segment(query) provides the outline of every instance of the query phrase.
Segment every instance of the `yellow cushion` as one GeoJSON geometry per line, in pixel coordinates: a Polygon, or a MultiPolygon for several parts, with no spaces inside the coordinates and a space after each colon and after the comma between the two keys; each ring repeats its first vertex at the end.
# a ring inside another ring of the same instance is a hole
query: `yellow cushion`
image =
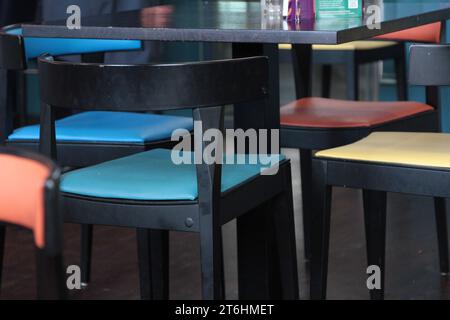
{"type": "MultiPolygon", "coordinates": [[[[368,50],[382,48],[390,46],[397,44],[396,42],[390,41],[356,41],[337,45],[313,45],[313,50],[368,50]]],[[[280,50],[290,50],[292,46],[289,44],[280,44],[279,47],[280,50]]]]}
{"type": "Polygon", "coordinates": [[[417,133],[395,132],[376,132],[357,142],[346,146],[320,151],[315,154],[316,157],[323,158],[330,158],[346,160],[362,161],[412,166],[429,167],[434,167],[450,169],[450,134],[434,133],[417,133]]]}

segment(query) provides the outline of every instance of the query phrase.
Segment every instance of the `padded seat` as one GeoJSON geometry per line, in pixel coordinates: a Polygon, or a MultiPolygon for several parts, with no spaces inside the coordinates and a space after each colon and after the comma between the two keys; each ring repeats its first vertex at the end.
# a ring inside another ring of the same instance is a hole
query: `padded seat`
{"type": "Polygon", "coordinates": [[[414,102],[369,102],[341,100],[321,98],[305,98],[293,102],[281,108],[281,126],[324,128],[346,128],[371,127],[433,110],[431,106],[422,103],[414,102]]]}
{"type": "Polygon", "coordinates": [[[389,40],[406,41],[418,42],[429,43],[440,43],[442,23],[440,22],[433,23],[400,31],[382,35],[375,37],[377,39],[389,40]]]}
{"type": "MultiPolygon", "coordinates": [[[[363,50],[368,50],[379,49],[395,45],[397,45],[397,42],[391,41],[373,41],[367,40],[365,41],[355,41],[347,43],[336,45],[313,45],[313,50],[328,50],[326,51],[335,50],[344,50],[348,51],[363,50]]],[[[291,50],[292,46],[291,44],[280,44],[279,47],[280,50],[291,50]]]]}
{"type": "MultiPolygon", "coordinates": [[[[27,59],[34,59],[45,53],[55,56],[77,54],[101,52],[114,51],[120,51],[137,50],[141,48],[142,44],[140,40],[123,40],[85,39],[53,38],[42,38],[24,37],[25,53],[27,59]]],[[[22,28],[14,28],[4,31],[7,33],[13,35],[22,35],[22,28]]]]}
{"type": "Polygon", "coordinates": [[[436,133],[417,133],[395,132],[376,132],[357,142],[349,145],[317,152],[315,156],[321,158],[329,158],[345,160],[362,161],[400,165],[426,167],[441,168],[450,169],[450,134],[436,133]]]}
{"type": "MultiPolygon", "coordinates": [[[[194,164],[184,164],[176,165],[172,160],[171,155],[172,151],[165,149],[155,149],[149,151],[69,172],[64,175],[61,182],[61,190],[66,193],[92,197],[131,200],[146,200],[150,201],[161,200],[196,200],[198,195],[196,169],[194,164]]],[[[268,167],[260,162],[256,164],[235,164],[227,164],[225,160],[222,169],[222,183],[221,187],[223,192],[228,190],[251,178],[259,175],[261,171],[268,167]]],[[[273,165],[285,158],[279,155],[272,155],[269,159],[273,165]]],[[[226,159],[231,160],[234,155],[230,155],[226,159]]],[[[244,157],[248,160],[248,156],[242,155],[244,157]]],[[[189,152],[190,157],[193,153],[189,152]]]]}
{"type": "MultiPolygon", "coordinates": [[[[193,123],[192,118],[175,116],[137,113],[100,111],[93,112],[84,112],[56,121],[56,137],[59,142],[100,143],[128,143],[143,144],[147,142],[151,142],[165,140],[170,140],[173,131],[180,128],[191,131],[193,128],[193,123]]],[[[9,141],[39,141],[39,125],[33,125],[16,129],[9,137],[9,141]]]]}

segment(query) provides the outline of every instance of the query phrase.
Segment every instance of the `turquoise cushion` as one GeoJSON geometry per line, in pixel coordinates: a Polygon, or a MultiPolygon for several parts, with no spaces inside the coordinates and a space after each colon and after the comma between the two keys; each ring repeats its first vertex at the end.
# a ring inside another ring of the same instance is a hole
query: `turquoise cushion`
{"type": "MultiPolygon", "coordinates": [[[[122,112],[94,111],[92,112],[84,112],[56,121],[56,137],[58,141],[77,142],[87,142],[94,143],[98,142],[113,143],[141,143],[170,139],[173,131],[180,128],[186,129],[190,131],[194,128],[192,118],[164,115],[122,112]]],[[[9,141],[39,140],[39,125],[33,125],[16,129],[9,137],[9,141]]]]}
{"type": "MultiPolygon", "coordinates": [[[[54,56],[90,53],[98,52],[119,51],[136,50],[142,47],[141,41],[137,40],[114,40],[94,39],[44,38],[37,38],[27,37],[24,38],[25,52],[27,59],[31,59],[36,58],[43,54],[47,53],[54,56]]],[[[22,28],[16,28],[5,31],[9,34],[16,35],[22,35],[22,28]]]]}
{"type": "MultiPolygon", "coordinates": [[[[195,200],[198,195],[197,190],[196,169],[194,164],[185,164],[175,165],[171,158],[171,150],[161,149],[157,149],[145,152],[66,173],[62,178],[61,185],[61,190],[66,193],[102,198],[137,200],[195,200]]],[[[222,171],[222,191],[226,191],[235,186],[251,178],[260,174],[261,170],[268,167],[267,162],[254,164],[248,164],[248,156],[243,155],[246,164],[224,164],[222,171]]],[[[285,157],[280,155],[273,155],[268,159],[273,161],[273,166],[285,157]]],[[[227,156],[227,160],[236,159],[235,155],[227,156]]],[[[190,151],[188,156],[193,157],[190,151]]]]}

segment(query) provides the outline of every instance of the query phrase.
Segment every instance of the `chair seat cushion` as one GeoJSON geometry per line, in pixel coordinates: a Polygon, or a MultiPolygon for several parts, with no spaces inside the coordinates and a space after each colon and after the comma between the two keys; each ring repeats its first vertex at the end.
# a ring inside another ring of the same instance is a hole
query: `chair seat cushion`
{"type": "MultiPolygon", "coordinates": [[[[42,38],[24,37],[25,53],[27,59],[34,59],[45,53],[47,53],[53,56],[78,54],[99,52],[116,51],[121,51],[138,50],[143,46],[140,40],[120,40],[98,39],[79,39],[75,38],[71,39],[67,38],[42,38]]],[[[9,34],[14,35],[22,35],[22,28],[15,28],[5,31],[9,34]]]]}
{"type": "MultiPolygon", "coordinates": [[[[196,168],[194,164],[185,164],[175,165],[171,158],[172,151],[165,149],[156,149],[122,158],[97,165],[69,172],[64,175],[61,182],[61,190],[66,193],[92,197],[116,199],[157,201],[174,200],[195,200],[197,196],[197,185],[196,168]]],[[[265,165],[258,161],[256,164],[231,164],[225,164],[235,155],[230,155],[224,162],[222,169],[222,191],[226,191],[257,175],[270,165],[265,165]]],[[[273,165],[285,158],[279,155],[272,155],[269,159],[273,165]]],[[[192,157],[192,152],[188,155],[192,157]]]]}
{"type": "Polygon", "coordinates": [[[377,39],[406,41],[415,42],[436,43],[440,43],[441,33],[441,29],[442,25],[440,21],[433,23],[400,31],[395,32],[382,35],[376,37],[377,39]]]}
{"type": "Polygon", "coordinates": [[[281,108],[281,124],[284,126],[326,128],[345,128],[368,127],[379,125],[433,110],[431,106],[422,103],[414,102],[369,102],[353,101],[319,98],[305,98],[293,102],[281,108]]]}
{"type": "MultiPolygon", "coordinates": [[[[397,42],[391,41],[380,41],[376,40],[372,41],[366,41],[355,41],[337,45],[313,45],[313,50],[322,51],[337,51],[335,50],[344,51],[369,50],[378,49],[384,48],[392,46],[397,45],[397,42]]],[[[293,45],[289,44],[280,44],[279,47],[280,50],[291,50],[293,45]]]]}
{"type": "Polygon", "coordinates": [[[444,168],[450,169],[450,134],[434,133],[417,133],[395,132],[376,132],[371,134],[367,137],[355,143],[345,146],[321,151],[316,153],[315,156],[321,158],[329,158],[347,160],[394,164],[399,165],[426,167],[444,168]]]}
{"type": "MultiPolygon", "coordinates": [[[[92,112],[84,112],[56,121],[56,138],[60,142],[99,143],[133,143],[142,144],[147,142],[151,142],[165,140],[170,140],[173,131],[180,128],[186,129],[190,131],[194,128],[192,118],[175,116],[150,114],[121,112],[94,111],[92,112]]],[[[33,125],[16,129],[9,137],[9,141],[39,141],[39,125],[33,125]]]]}

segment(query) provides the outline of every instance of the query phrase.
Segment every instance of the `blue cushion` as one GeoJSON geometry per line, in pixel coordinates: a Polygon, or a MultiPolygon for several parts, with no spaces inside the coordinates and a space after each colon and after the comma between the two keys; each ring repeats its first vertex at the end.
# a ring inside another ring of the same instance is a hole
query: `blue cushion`
{"type": "MultiPolygon", "coordinates": [[[[61,55],[65,55],[89,53],[99,52],[137,50],[142,47],[141,41],[137,40],[108,40],[98,39],[54,38],[39,38],[27,37],[24,38],[25,52],[27,59],[31,59],[36,58],[45,53],[56,56],[61,55]]],[[[9,34],[16,35],[22,35],[22,28],[16,28],[5,31],[9,34]]]]}
{"type": "MultiPolygon", "coordinates": [[[[62,178],[61,185],[61,190],[66,193],[102,198],[137,200],[194,200],[198,197],[197,189],[196,170],[194,164],[185,164],[175,165],[171,158],[171,150],[161,149],[157,149],[145,152],[66,173],[62,178]]],[[[248,156],[242,155],[247,164],[224,164],[222,168],[222,191],[226,191],[235,186],[247,180],[260,174],[261,170],[270,166],[261,163],[253,164],[248,164],[248,156]]],[[[273,161],[273,165],[285,158],[280,155],[273,155],[268,159],[273,161]]],[[[230,155],[227,159],[236,159],[236,155],[230,155]]],[[[193,157],[190,151],[188,156],[193,157]]]]}
{"type": "MultiPolygon", "coordinates": [[[[94,143],[100,142],[113,143],[141,143],[170,139],[173,131],[180,128],[186,129],[190,131],[194,128],[192,118],[164,115],[120,112],[96,111],[94,112],[84,112],[56,121],[56,137],[58,141],[94,143]]],[[[33,125],[16,129],[9,137],[9,141],[39,140],[39,125],[33,125]]]]}

